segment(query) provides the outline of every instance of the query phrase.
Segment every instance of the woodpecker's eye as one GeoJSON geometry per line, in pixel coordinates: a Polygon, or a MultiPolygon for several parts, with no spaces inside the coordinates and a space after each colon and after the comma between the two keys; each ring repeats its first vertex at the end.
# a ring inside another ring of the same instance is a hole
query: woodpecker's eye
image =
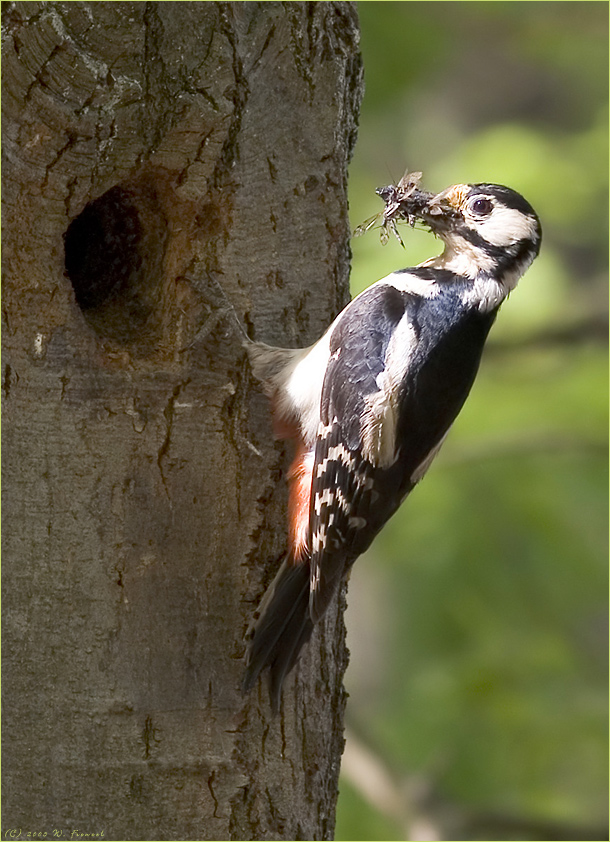
{"type": "Polygon", "coordinates": [[[471,212],[478,216],[484,216],[489,214],[493,209],[493,204],[491,200],[487,198],[478,198],[471,202],[470,207],[471,212]]]}

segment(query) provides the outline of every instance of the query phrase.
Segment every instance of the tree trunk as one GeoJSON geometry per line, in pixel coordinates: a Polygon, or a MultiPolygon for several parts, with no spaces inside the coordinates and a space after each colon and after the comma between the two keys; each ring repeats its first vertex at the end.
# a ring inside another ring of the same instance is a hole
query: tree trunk
{"type": "Polygon", "coordinates": [[[265,686],[241,697],[245,629],[285,546],[285,448],[273,440],[266,400],[251,377],[230,300],[252,337],[277,345],[309,345],[348,299],[347,161],[353,144],[361,84],[357,21],[351,3],[30,3],[4,3],[3,156],[4,638],[3,834],[74,838],[72,831],[113,839],[332,839],[342,736],[346,652],[340,607],[330,611],[286,685],[280,717],[272,718],[265,686]]]}

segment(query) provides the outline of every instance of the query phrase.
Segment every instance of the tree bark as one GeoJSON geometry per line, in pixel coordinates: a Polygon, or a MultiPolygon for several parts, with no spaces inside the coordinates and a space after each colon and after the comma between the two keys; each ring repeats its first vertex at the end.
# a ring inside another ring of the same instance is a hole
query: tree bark
{"type": "Polygon", "coordinates": [[[351,3],[3,3],[3,341],[4,459],[3,680],[3,834],[72,838],[72,831],[115,839],[332,839],[342,738],[346,652],[340,605],[330,611],[285,687],[281,716],[272,718],[265,686],[243,699],[240,692],[246,626],[285,549],[285,448],[273,440],[266,400],[251,377],[229,300],[252,337],[274,344],[302,346],[315,341],[348,298],[349,261],[346,176],[362,85],[355,12],[351,3]]]}

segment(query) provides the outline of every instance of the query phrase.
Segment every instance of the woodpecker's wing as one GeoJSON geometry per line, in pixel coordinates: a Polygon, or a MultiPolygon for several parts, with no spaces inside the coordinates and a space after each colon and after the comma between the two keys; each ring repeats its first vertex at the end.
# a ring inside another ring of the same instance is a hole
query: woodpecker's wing
{"type": "Polygon", "coordinates": [[[330,338],[330,357],[322,389],[320,426],[315,448],[310,509],[311,562],[310,611],[314,623],[322,616],[350,563],[366,549],[383,524],[403,499],[397,492],[398,473],[392,469],[396,459],[396,426],[400,385],[393,382],[386,368],[389,356],[397,357],[397,343],[403,338],[401,376],[408,367],[408,331],[398,328],[401,321],[407,322],[405,293],[388,284],[379,283],[367,290],[352,302],[336,325],[330,338]]]}
{"type": "Polygon", "coordinates": [[[353,301],[336,324],[330,337],[330,356],[322,388],[320,426],[315,451],[310,508],[311,561],[310,566],[310,614],[314,622],[321,617],[347,568],[367,547],[427,469],[464,402],[474,381],[485,340],[498,308],[484,312],[468,300],[469,282],[450,273],[418,267],[378,282],[353,301]],[[434,290],[421,285],[435,278],[434,290]]]}

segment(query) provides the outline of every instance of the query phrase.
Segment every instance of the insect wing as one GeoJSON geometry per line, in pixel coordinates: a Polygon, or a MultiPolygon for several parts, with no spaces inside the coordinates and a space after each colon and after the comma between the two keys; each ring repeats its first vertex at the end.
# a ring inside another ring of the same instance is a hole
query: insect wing
{"type": "Polygon", "coordinates": [[[384,212],[383,211],[367,219],[362,223],[355,228],[352,236],[356,237],[363,235],[367,231],[374,226],[377,221],[382,217],[384,212]]]}

